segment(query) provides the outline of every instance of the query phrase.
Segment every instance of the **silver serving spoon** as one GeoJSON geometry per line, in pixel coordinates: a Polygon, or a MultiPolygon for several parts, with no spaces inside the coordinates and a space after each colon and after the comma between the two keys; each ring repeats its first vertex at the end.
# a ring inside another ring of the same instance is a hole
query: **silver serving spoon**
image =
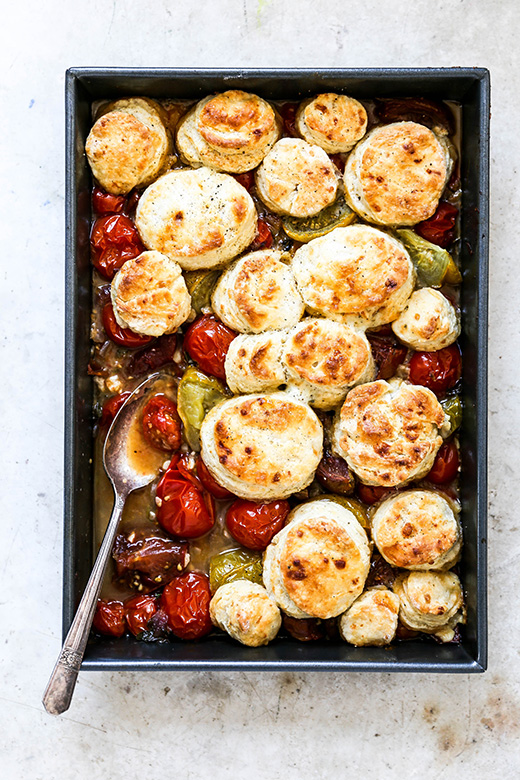
{"type": "Polygon", "coordinates": [[[84,654],[105,572],[111,553],[126,499],[131,492],[147,485],[157,476],[158,466],[164,459],[164,453],[157,464],[143,463],[132,457],[132,447],[137,412],[145,396],[161,378],[162,374],[156,373],[138,386],[128,398],[117,414],[108,432],[103,451],[104,468],[114,488],[115,498],[113,510],[86,588],[43,696],[43,705],[48,713],[58,715],[69,709],[84,654]]]}

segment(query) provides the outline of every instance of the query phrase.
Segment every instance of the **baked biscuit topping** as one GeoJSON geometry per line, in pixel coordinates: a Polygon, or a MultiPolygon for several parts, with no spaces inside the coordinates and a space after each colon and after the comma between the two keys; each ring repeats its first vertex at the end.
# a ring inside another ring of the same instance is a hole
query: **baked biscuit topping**
{"type": "Polygon", "coordinates": [[[363,105],[354,99],[340,94],[324,93],[302,103],[299,108],[296,119],[296,126],[299,132],[307,142],[316,144],[330,154],[348,152],[365,135],[367,124],[367,114],[363,105]]]}

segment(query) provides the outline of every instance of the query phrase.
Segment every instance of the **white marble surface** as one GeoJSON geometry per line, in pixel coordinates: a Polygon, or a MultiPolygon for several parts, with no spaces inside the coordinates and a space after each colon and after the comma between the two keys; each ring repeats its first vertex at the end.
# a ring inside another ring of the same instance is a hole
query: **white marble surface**
{"type": "Polygon", "coordinates": [[[520,369],[518,241],[519,59],[520,7],[516,0],[387,0],[328,0],[177,0],[92,0],[88,3],[18,1],[3,9],[0,52],[2,79],[2,304],[1,308],[2,394],[0,405],[3,474],[0,577],[1,653],[0,774],[6,780],[53,780],[57,778],[256,778],[358,778],[378,780],[405,778],[517,778],[520,773],[520,618],[517,608],[520,542],[515,475],[520,464],[516,430],[520,423],[516,390],[520,369]],[[60,645],[62,529],[63,212],[63,89],[65,68],[79,66],[488,66],[492,75],[492,200],[490,372],[490,670],[483,676],[372,675],[216,673],[82,673],[71,709],[59,719],[46,715],[39,701],[60,645]]]}

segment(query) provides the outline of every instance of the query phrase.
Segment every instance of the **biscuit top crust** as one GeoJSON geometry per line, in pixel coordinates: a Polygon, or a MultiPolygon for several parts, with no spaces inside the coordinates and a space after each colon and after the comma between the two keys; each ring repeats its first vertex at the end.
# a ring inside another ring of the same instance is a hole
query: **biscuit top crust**
{"type": "Polygon", "coordinates": [[[345,95],[330,93],[323,93],[308,101],[304,102],[298,112],[297,122],[299,130],[307,141],[318,144],[329,153],[337,153],[349,151],[355,143],[361,139],[366,132],[367,122],[367,114],[363,105],[356,100],[345,95]]]}
{"type": "Polygon", "coordinates": [[[256,226],[256,211],[249,193],[231,176],[205,168],[195,170],[187,169],[176,170],[162,176],[144,192],[139,202],[136,214],[136,225],[146,247],[160,251],[179,263],[185,269],[217,266],[229,260],[246,246],[253,238],[256,226]]]}
{"type": "Polygon", "coordinates": [[[439,140],[429,128],[413,122],[400,122],[375,128],[363,142],[363,150],[359,149],[357,171],[365,206],[371,211],[378,222],[390,225],[412,225],[433,216],[445,185],[448,174],[447,152],[439,140]]]}
{"type": "Polygon", "coordinates": [[[403,594],[406,599],[408,609],[417,613],[422,616],[433,618],[442,622],[445,616],[447,620],[462,606],[462,593],[459,578],[452,572],[418,572],[410,572],[410,573],[399,578],[396,582],[396,590],[399,595],[403,594]]]}
{"type": "Polygon", "coordinates": [[[440,291],[432,288],[422,288],[414,292],[408,301],[404,310],[392,324],[392,328],[396,336],[404,343],[418,350],[435,351],[453,344],[460,332],[460,324],[454,307],[440,291]]]}
{"type": "Polygon", "coordinates": [[[427,388],[394,380],[390,383],[382,380],[357,386],[349,392],[341,409],[339,419],[335,429],[335,447],[362,481],[368,484],[392,487],[424,475],[429,469],[442,442],[439,431],[445,420],[444,412],[434,393],[427,388]]]}
{"type": "Polygon", "coordinates": [[[117,273],[111,285],[111,293],[116,319],[121,327],[130,327],[137,332],[155,336],[174,332],[190,315],[191,300],[179,265],[161,253],[154,251],[146,251],[137,257],[127,261],[117,273]]]}
{"type": "Polygon", "coordinates": [[[228,150],[240,150],[246,147],[249,151],[265,146],[265,137],[276,131],[276,120],[273,108],[265,101],[255,95],[238,90],[231,90],[216,95],[205,102],[198,116],[197,127],[204,140],[214,148],[228,150]]]}
{"type": "Polygon", "coordinates": [[[112,194],[125,195],[135,186],[146,184],[159,173],[171,145],[156,104],[144,98],[133,98],[118,101],[112,104],[109,111],[105,113],[95,122],[86,141],[85,150],[94,175],[104,189],[112,194]]]}
{"type": "Polygon", "coordinates": [[[312,145],[301,139],[291,138],[282,138],[273,147],[264,159],[256,174],[257,191],[260,197],[270,209],[277,213],[287,214],[296,217],[305,217],[315,215],[335,200],[338,184],[337,175],[333,164],[323,149],[316,145],[312,145]]]}
{"type": "Polygon", "coordinates": [[[360,374],[365,372],[371,356],[370,347],[365,337],[346,326],[325,320],[311,318],[302,321],[291,332],[285,346],[283,358],[289,369],[302,379],[314,385],[341,387],[354,383],[360,374]]]}
{"type": "Polygon", "coordinates": [[[299,314],[303,313],[303,303],[298,305],[300,298],[290,267],[280,261],[281,254],[274,251],[253,252],[239,262],[239,268],[233,285],[234,299],[246,324],[253,331],[265,328],[266,321],[270,327],[283,326],[287,324],[283,315],[284,301],[290,293],[291,299],[291,308],[300,308],[299,314]],[[298,302],[293,304],[293,297],[298,302]]]}
{"type": "Polygon", "coordinates": [[[282,484],[295,480],[302,457],[302,449],[313,449],[313,441],[321,437],[321,426],[314,414],[302,404],[272,396],[267,395],[258,397],[244,397],[221,413],[215,427],[215,444],[220,463],[229,472],[244,481],[256,485],[282,484]]]}
{"type": "MultiPolygon", "coordinates": [[[[301,293],[309,309],[334,319],[339,319],[351,315],[358,315],[370,325],[371,313],[388,304],[405,287],[410,289],[407,295],[412,292],[415,277],[410,257],[402,244],[380,230],[364,225],[353,225],[342,228],[337,228],[327,235],[313,240],[296,251],[293,263],[293,270],[301,293]]],[[[398,316],[401,308],[394,312],[391,307],[387,313],[390,320],[398,316]]]]}
{"type": "Polygon", "coordinates": [[[289,528],[280,558],[280,567],[283,584],[290,598],[303,611],[316,617],[325,618],[338,613],[336,606],[348,597],[350,601],[360,593],[367,575],[366,568],[366,556],[343,526],[318,513],[315,518],[294,522],[294,528],[289,528]]]}
{"type": "MultiPolygon", "coordinates": [[[[405,568],[421,567],[442,568],[436,566],[455,546],[459,547],[460,537],[459,524],[448,502],[436,492],[422,490],[413,490],[401,493],[380,505],[372,519],[372,527],[373,537],[377,547],[385,559],[395,566],[405,568]]],[[[453,566],[453,560],[449,559],[448,564],[453,566]]]]}

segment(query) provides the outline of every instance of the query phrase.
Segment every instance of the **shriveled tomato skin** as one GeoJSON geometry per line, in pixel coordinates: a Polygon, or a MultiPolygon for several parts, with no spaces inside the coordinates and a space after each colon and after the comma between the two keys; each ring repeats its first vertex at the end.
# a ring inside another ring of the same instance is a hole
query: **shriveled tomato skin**
{"type": "Polygon", "coordinates": [[[198,572],[189,572],[176,578],[165,587],[161,596],[160,607],[167,614],[169,630],[177,637],[186,640],[194,640],[202,637],[211,631],[212,625],[209,610],[211,595],[208,576],[198,572]]]}
{"type": "Polygon", "coordinates": [[[197,475],[204,489],[217,499],[222,500],[232,498],[234,494],[233,494],[228,490],[217,483],[207,468],[203,460],[199,457],[197,461],[196,469],[197,475]]]}
{"type": "Polygon", "coordinates": [[[425,478],[432,483],[441,485],[452,481],[457,476],[459,469],[459,456],[458,449],[455,442],[453,440],[443,443],[438,452],[432,468],[425,478]]]}
{"type": "Polygon", "coordinates": [[[251,170],[243,173],[237,174],[232,174],[233,178],[245,188],[250,193],[254,185],[254,174],[251,170]]]}
{"type": "Polygon", "coordinates": [[[126,629],[125,616],[125,609],[122,602],[115,600],[106,601],[100,599],[97,604],[92,626],[100,633],[105,635],[119,638],[124,634],[126,629]]]}
{"type": "Polygon", "coordinates": [[[157,449],[168,451],[175,451],[181,446],[181,423],[176,404],[163,394],[157,394],[148,400],[143,410],[142,428],[144,436],[148,443],[157,449]]]}
{"type": "Polygon", "coordinates": [[[136,333],[129,328],[123,328],[117,323],[111,302],[104,304],[102,312],[102,323],[108,338],[120,346],[134,349],[145,345],[153,341],[154,337],[136,333]]]}
{"type": "Polygon", "coordinates": [[[100,427],[104,428],[108,428],[111,424],[117,413],[131,393],[130,391],[126,391],[113,396],[112,396],[105,401],[99,422],[100,427]]]}
{"type": "Polygon", "coordinates": [[[389,488],[377,486],[371,486],[358,482],[356,489],[357,494],[364,503],[370,506],[376,503],[388,495],[394,488],[389,488]]]}
{"type": "Polygon", "coordinates": [[[256,251],[264,249],[269,249],[273,243],[273,235],[266,221],[260,218],[257,220],[257,233],[250,247],[251,251],[256,251]]]}
{"type": "Polygon", "coordinates": [[[453,387],[461,377],[462,363],[460,349],[456,343],[435,352],[417,352],[412,356],[409,366],[410,371],[409,375],[410,381],[414,384],[425,386],[430,389],[439,396],[443,396],[447,390],[453,387]]]}
{"type": "Polygon", "coordinates": [[[398,367],[405,360],[408,350],[395,337],[390,328],[367,335],[371,348],[374,359],[378,368],[376,379],[388,379],[394,376],[398,367]]]}
{"type": "Polygon", "coordinates": [[[184,342],[184,349],[193,360],[197,362],[202,371],[220,379],[226,379],[224,364],[227,352],[231,343],[237,335],[235,331],[229,328],[212,315],[203,315],[190,326],[185,335],[184,342]]]}
{"type": "Polygon", "coordinates": [[[90,239],[92,254],[92,263],[104,278],[111,280],[122,265],[128,260],[138,256],[145,250],[133,221],[123,214],[110,214],[98,218],[93,225],[90,239]]]}
{"type": "Polygon", "coordinates": [[[107,192],[98,187],[94,187],[92,194],[92,203],[93,209],[98,215],[117,214],[121,214],[125,210],[126,202],[126,197],[114,195],[107,192]]]}
{"type": "Polygon", "coordinates": [[[124,604],[125,617],[127,625],[131,633],[135,636],[147,630],[149,621],[155,614],[158,609],[158,601],[155,596],[145,595],[139,595],[125,601],[124,604]]]}
{"type": "Polygon", "coordinates": [[[283,121],[284,136],[285,135],[292,137],[297,137],[296,126],[296,116],[299,105],[298,103],[285,103],[280,107],[279,111],[283,121]]]}
{"type": "Polygon", "coordinates": [[[158,500],[156,513],[158,522],[167,533],[184,538],[196,538],[205,534],[213,527],[215,520],[215,511],[213,497],[200,489],[192,482],[182,476],[180,471],[175,467],[167,470],[158,484],[156,494],[158,500]]]}
{"type": "Polygon", "coordinates": [[[438,206],[436,211],[433,216],[415,226],[415,231],[424,239],[443,248],[447,248],[453,241],[455,236],[455,227],[459,209],[446,201],[441,201],[438,206]]]}
{"type": "Polygon", "coordinates": [[[272,539],[283,527],[287,516],[290,510],[290,504],[283,499],[261,504],[243,499],[237,499],[229,508],[226,515],[226,524],[229,531],[235,540],[248,549],[261,551],[266,549],[272,539]]]}

